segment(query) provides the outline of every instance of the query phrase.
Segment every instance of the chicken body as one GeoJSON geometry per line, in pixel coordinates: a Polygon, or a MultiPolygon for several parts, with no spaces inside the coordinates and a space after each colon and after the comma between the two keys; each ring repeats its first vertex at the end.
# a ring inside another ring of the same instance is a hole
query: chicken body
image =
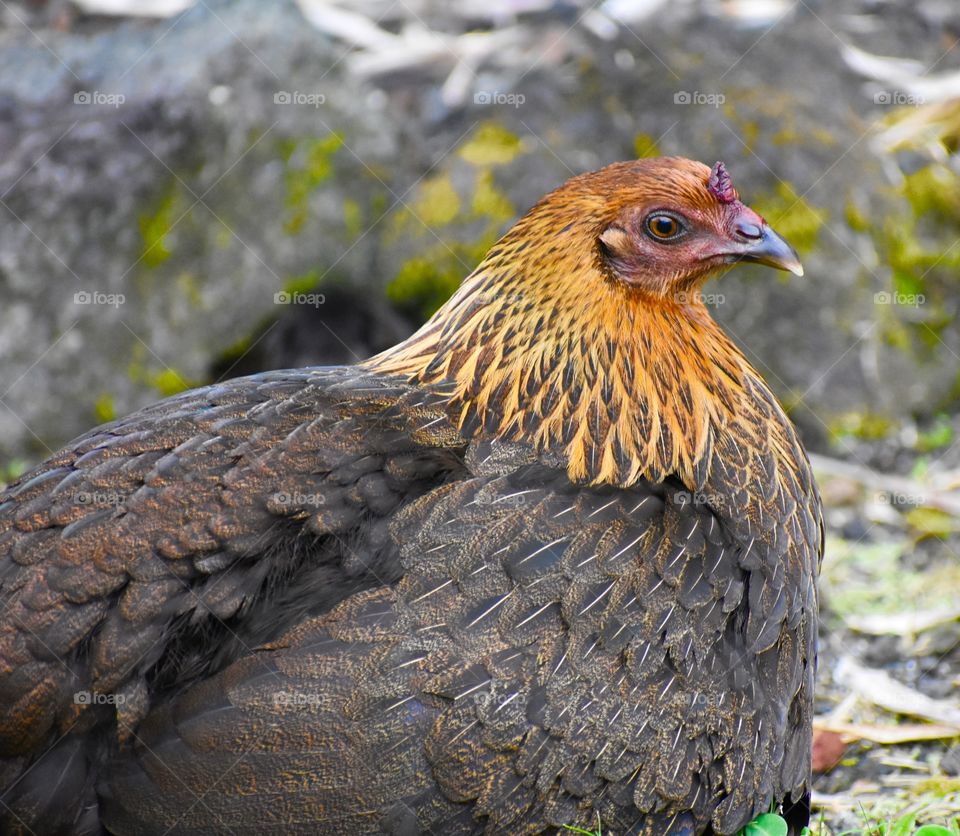
{"type": "Polygon", "coordinates": [[[805,455],[789,422],[761,379],[688,291],[717,267],[703,240],[688,240],[668,283],[653,243],[630,237],[636,207],[659,212],[665,195],[690,219],[749,212],[698,163],[660,159],[622,165],[575,179],[536,206],[493,250],[450,302],[409,341],[357,367],[272,372],[185,393],[84,435],[0,495],[0,795],[3,832],[84,833],[541,833],[572,824],[617,834],[732,833],[773,804],[802,805],[809,788],[817,574],[822,545],[819,499],[805,455]]]}

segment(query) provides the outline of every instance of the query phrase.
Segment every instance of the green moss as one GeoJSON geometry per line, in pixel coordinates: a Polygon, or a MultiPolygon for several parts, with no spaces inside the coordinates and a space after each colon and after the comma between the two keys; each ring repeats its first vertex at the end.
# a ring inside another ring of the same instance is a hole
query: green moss
{"type": "Polygon", "coordinates": [[[905,176],[902,189],[904,195],[908,200],[917,217],[933,214],[944,218],[960,219],[960,192],[956,175],[943,165],[933,164],[905,176]]]}
{"type": "Polygon", "coordinates": [[[486,217],[499,223],[503,223],[515,217],[516,211],[508,196],[496,186],[491,171],[487,170],[478,172],[477,180],[472,205],[472,213],[478,217],[486,217]]]}
{"type": "Polygon", "coordinates": [[[372,214],[378,217],[386,211],[388,207],[388,201],[386,193],[382,192],[378,192],[373,195],[370,203],[372,214]]]}
{"type": "Polygon", "coordinates": [[[955,437],[953,426],[949,416],[942,414],[937,416],[932,427],[926,430],[919,432],[915,446],[919,452],[933,452],[951,446],[955,437]]]}
{"type": "Polygon", "coordinates": [[[416,198],[410,205],[410,210],[418,220],[432,228],[442,227],[452,222],[460,212],[461,205],[460,198],[449,177],[445,174],[440,174],[423,180],[420,184],[416,198]]]}
{"type": "Polygon", "coordinates": [[[288,152],[286,178],[286,202],[289,214],[283,228],[287,233],[293,235],[300,232],[308,216],[308,203],[310,195],[332,175],[335,155],[343,145],[343,139],[341,135],[333,133],[321,139],[313,139],[299,142],[292,150],[284,146],[283,150],[288,152]]]}
{"type": "Polygon", "coordinates": [[[934,508],[921,507],[910,510],[906,515],[906,520],[915,534],[921,539],[928,537],[934,537],[944,539],[960,530],[960,522],[950,514],[934,508]]]}
{"type": "Polygon", "coordinates": [[[762,195],[752,202],[753,207],[802,254],[812,251],[816,245],[820,230],[828,218],[827,210],[814,207],[798,194],[789,183],[780,182],[773,194],[762,195]]]}
{"type": "Polygon", "coordinates": [[[423,317],[428,316],[434,311],[454,292],[462,278],[461,271],[449,269],[449,265],[442,264],[425,257],[415,257],[403,264],[395,277],[386,288],[388,298],[401,307],[414,310],[423,317]]]}
{"type": "Polygon", "coordinates": [[[201,308],[203,303],[201,288],[197,280],[197,277],[192,273],[185,271],[178,274],[176,278],[176,285],[181,294],[186,297],[194,308],[201,308]]]}
{"type": "Polygon", "coordinates": [[[520,138],[495,121],[485,121],[475,130],[470,138],[458,151],[460,157],[476,166],[490,166],[506,164],[513,161],[522,151],[522,142],[520,138]]]}
{"type": "Polygon", "coordinates": [[[158,202],[150,211],[139,214],[138,223],[142,244],[140,262],[149,268],[158,267],[168,260],[172,253],[169,242],[169,235],[179,216],[177,211],[179,203],[177,183],[176,179],[172,179],[158,202]]]}
{"type": "Polygon", "coordinates": [[[902,200],[901,207],[871,226],[869,231],[881,262],[890,266],[893,292],[905,298],[898,303],[917,310],[911,317],[897,316],[893,305],[882,316],[883,335],[887,342],[909,352],[923,351],[927,358],[941,357],[943,332],[953,325],[952,305],[945,303],[954,293],[956,276],[960,269],[960,247],[952,246],[960,234],[960,179],[944,165],[934,163],[905,176],[902,184],[894,194],[902,200]]]}
{"type": "Polygon", "coordinates": [[[900,350],[906,352],[910,351],[912,344],[911,333],[907,326],[902,322],[894,317],[884,309],[877,315],[883,324],[881,335],[884,342],[892,347],[900,350]]]}
{"type": "Polygon", "coordinates": [[[400,307],[421,318],[426,318],[442,305],[457,288],[463,279],[482,259],[497,237],[489,233],[473,243],[448,242],[429,248],[423,255],[412,258],[402,265],[396,276],[386,288],[388,298],[400,307]]]}
{"type": "MultiPolygon", "coordinates": [[[[837,614],[893,614],[905,611],[920,611],[950,606],[955,603],[955,591],[960,580],[960,565],[950,559],[937,563],[915,573],[905,567],[902,556],[913,544],[906,539],[876,543],[854,542],[828,536],[826,548],[829,559],[824,562],[822,588],[828,590],[826,600],[829,610],[837,614]]],[[[924,508],[915,508],[910,513],[931,510],[924,508]]]]}
{"type": "Polygon", "coordinates": [[[168,368],[159,372],[149,375],[149,382],[162,396],[167,397],[179,393],[188,389],[193,388],[196,384],[190,382],[173,369],[168,368]]]}
{"type": "Polygon", "coordinates": [[[928,295],[932,284],[936,284],[937,275],[949,274],[952,278],[960,268],[960,247],[945,248],[940,240],[927,241],[926,228],[947,233],[954,238],[960,230],[960,182],[954,174],[941,165],[931,165],[905,177],[899,193],[908,201],[910,212],[886,218],[881,225],[873,230],[875,242],[881,255],[892,268],[894,287],[899,293],[928,295]]]}
{"type": "Polygon", "coordinates": [[[938,297],[942,291],[938,288],[930,288],[936,295],[931,297],[930,305],[925,303],[923,321],[916,329],[916,333],[921,343],[929,349],[931,356],[935,355],[942,360],[942,352],[945,345],[943,337],[945,331],[955,326],[955,319],[953,313],[942,305],[938,297]]]}
{"type": "Polygon", "coordinates": [[[913,792],[920,793],[929,794],[938,799],[956,793],[960,793],[960,777],[951,777],[943,775],[936,775],[920,781],[911,788],[913,792]]]}
{"type": "Polygon", "coordinates": [[[790,145],[798,143],[803,138],[793,126],[781,128],[771,138],[771,142],[775,145],[779,146],[790,145]]]}
{"type": "Polygon", "coordinates": [[[805,123],[806,131],[806,135],[822,145],[827,146],[835,146],[838,142],[838,138],[828,129],[822,126],[805,123]]]}
{"type": "Polygon", "coordinates": [[[343,202],[344,225],[347,233],[350,238],[356,238],[361,234],[363,213],[359,203],[351,198],[346,198],[343,202]]]}
{"type": "Polygon", "coordinates": [[[661,156],[661,151],[655,138],[649,134],[643,133],[638,133],[634,138],[634,156],[639,159],[644,158],[661,156]]]}
{"type": "Polygon", "coordinates": [[[144,378],[144,372],[142,363],[143,347],[136,343],[132,347],[132,358],[127,366],[127,375],[130,380],[134,382],[142,382],[144,378]]]}
{"type": "Polygon", "coordinates": [[[27,471],[28,463],[24,460],[15,458],[0,465],[0,489],[15,481],[27,471]]]}
{"type": "Polygon", "coordinates": [[[881,246],[885,245],[885,257],[891,268],[894,289],[899,293],[908,294],[922,293],[925,286],[926,275],[931,268],[938,263],[938,259],[949,259],[949,253],[943,253],[926,248],[918,237],[916,227],[903,218],[889,218],[884,225],[885,232],[881,246]]]}
{"type": "Polygon", "coordinates": [[[298,145],[298,139],[286,137],[280,140],[277,144],[277,150],[280,157],[285,163],[289,163],[297,149],[298,145]]]}
{"type": "Polygon", "coordinates": [[[199,385],[197,382],[191,381],[171,368],[157,371],[149,367],[145,361],[147,351],[143,345],[135,344],[132,348],[132,356],[127,368],[128,376],[133,382],[150,386],[156,390],[161,396],[166,397],[199,385]]]}
{"type": "Polygon", "coordinates": [[[450,296],[498,238],[506,224],[516,216],[516,209],[506,192],[497,185],[493,168],[513,161],[523,150],[520,139],[495,122],[486,122],[478,128],[459,152],[459,156],[475,168],[473,185],[468,195],[457,189],[446,172],[422,180],[407,207],[390,220],[390,235],[397,241],[423,243],[423,248],[402,264],[387,288],[387,297],[402,309],[417,317],[428,317],[450,296]]]}
{"type": "Polygon", "coordinates": [[[94,403],[94,412],[96,423],[106,423],[115,420],[116,416],[115,404],[112,396],[108,393],[102,393],[94,403]]]}
{"type": "Polygon", "coordinates": [[[832,438],[836,441],[845,438],[852,438],[864,440],[881,440],[887,438],[896,428],[895,423],[887,416],[864,411],[865,412],[847,412],[831,420],[828,426],[832,438]]]}
{"type": "Polygon", "coordinates": [[[215,230],[215,244],[220,250],[227,249],[236,237],[229,227],[217,218],[215,230]]]}
{"type": "Polygon", "coordinates": [[[859,232],[867,232],[871,227],[871,223],[869,217],[859,208],[855,202],[851,199],[847,203],[845,207],[845,219],[849,227],[853,230],[859,232]]]}
{"type": "Polygon", "coordinates": [[[957,401],[960,401],[960,370],[958,370],[954,376],[953,382],[950,386],[944,401],[945,404],[951,404],[957,401]]]}
{"type": "Polygon", "coordinates": [[[813,145],[832,147],[838,145],[840,139],[828,129],[819,125],[812,125],[801,116],[802,108],[797,108],[795,99],[781,88],[758,84],[747,87],[727,88],[726,102],[722,105],[722,113],[735,129],[742,141],[741,151],[744,157],[751,157],[764,138],[775,146],[786,147],[793,146],[809,148],[813,145]]]}
{"type": "Polygon", "coordinates": [[[761,129],[758,123],[750,120],[742,121],[741,128],[741,138],[743,142],[743,152],[745,156],[752,156],[752,149],[757,146],[761,135],[761,129]]]}
{"type": "Polygon", "coordinates": [[[808,408],[804,398],[804,393],[802,389],[789,389],[779,394],[780,404],[788,416],[794,416],[797,412],[808,408]]]}
{"type": "Polygon", "coordinates": [[[282,290],[291,295],[298,294],[308,293],[312,291],[318,286],[321,276],[318,270],[312,270],[303,274],[288,278],[285,282],[282,290]]]}
{"type": "Polygon", "coordinates": [[[220,361],[226,363],[231,363],[238,360],[248,353],[253,345],[253,335],[247,335],[237,340],[226,348],[220,355],[220,361]]]}
{"type": "Polygon", "coordinates": [[[950,805],[944,805],[942,800],[947,797],[951,801],[956,801],[950,792],[938,794],[927,791],[922,792],[917,788],[927,785],[928,781],[911,782],[906,792],[894,792],[870,797],[869,808],[859,804],[859,812],[863,827],[856,830],[845,830],[841,836],[924,836],[960,836],[957,820],[950,813],[945,816],[944,809],[950,809],[950,805]],[[934,818],[944,821],[954,819],[947,828],[929,821],[934,818]],[[938,808],[940,812],[931,815],[930,808],[938,808]]]}

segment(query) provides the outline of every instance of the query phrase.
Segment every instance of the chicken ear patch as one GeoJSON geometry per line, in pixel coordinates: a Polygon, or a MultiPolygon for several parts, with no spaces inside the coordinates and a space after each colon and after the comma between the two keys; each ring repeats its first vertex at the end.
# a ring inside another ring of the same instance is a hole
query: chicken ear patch
{"type": "Polygon", "coordinates": [[[602,245],[611,257],[622,256],[629,252],[631,243],[631,239],[630,234],[626,230],[619,226],[613,225],[604,230],[599,239],[602,245]]]}

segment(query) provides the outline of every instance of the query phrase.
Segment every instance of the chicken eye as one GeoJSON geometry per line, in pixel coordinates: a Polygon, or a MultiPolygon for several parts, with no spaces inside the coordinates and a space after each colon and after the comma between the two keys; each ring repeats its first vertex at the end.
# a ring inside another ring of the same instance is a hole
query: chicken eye
{"type": "Polygon", "coordinates": [[[645,222],[645,228],[649,235],[655,239],[661,241],[667,241],[678,237],[684,230],[682,223],[676,218],[672,216],[661,212],[652,214],[648,216],[645,222]]]}

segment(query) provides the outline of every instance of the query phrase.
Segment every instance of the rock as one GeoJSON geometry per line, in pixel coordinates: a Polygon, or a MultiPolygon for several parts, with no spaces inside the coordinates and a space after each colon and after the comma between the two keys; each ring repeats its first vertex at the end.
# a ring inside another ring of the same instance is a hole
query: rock
{"type": "Polygon", "coordinates": [[[625,26],[610,3],[581,26],[573,4],[541,4],[526,17],[426,6],[420,19],[445,28],[444,39],[411,30],[400,6],[378,19],[375,4],[358,2],[355,11],[376,22],[360,51],[308,25],[296,3],[208,0],[169,20],[62,19],[62,3],[8,6],[0,41],[0,332],[5,373],[0,418],[0,465],[14,457],[37,459],[91,425],[223,372],[344,358],[336,334],[343,328],[352,353],[363,354],[411,327],[447,294],[518,214],[571,174],[642,153],[668,153],[726,161],[743,196],[800,248],[808,272],[801,280],[746,266],[707,288],[717,315],[777,390],[814,446],[823,446],[838,433],[883,435],[909,413],[932,413],[944,405],[960,375],[960,333],[948,327],[960,304],[952,289],[957,228],[949,166],[919,147],[910,160],[873,143],[871,128],[894,114],[892,105],[843,63],[840,39],[881,56],[913,43],[909,57],[929,66],[943,54],[935,38],[955,24],[945,5],[928,0],[924,20],[897,13],[896,5],[850,0],[809,9],[799,3],[761,38],[746,21],[679,4],[625,26]],[[326,294],[334,285],[355,301],[311,312],[273,302],[277,293],[326,294]],[[375,52],[401,31],[422,46],[414,67],[375,52]],[[511,24],[484,41],[464,31],[511,24]],[[459,49],[479,59],[453,76],[459,49]],[[240,365],[233,364],[266,331],[265,341],[240,365]],[[17,16],[34,26],[38,38],[25,38],[17,16]]]}
{"type": "Polygon", "coordinates": [[[954,745],[943,755],[939,765],[941,771],[948,776],[960,776],[960,745],[954,745]]]}
{"type": "Polygon", "coordinates": [[[249,338],[265,319],[276,317],[275,295],[329,271],[370,289],[376,271],[372,248],[348,248],[344,201],[363,203],[387,190],[344,150],[334,173],[329,161],[343,146],[331,126],[351,136],[351,145],[368,160],[396,158],[397,136],[376,130],[379,117],[363,91],[343,80],[324,79],[342,52],[306,25],[294,3],[218,2],[199,4],[174,22],[167,21],[103,23],[66,33],[44,30],[41,43],[24,39],[19,31],[0,32],[0,284],[5,302],[0,311],[0,350],[4,358],[4,406],[0,413],[0,450],[36,459],[98,421],[130,411],[186,385],[207,381],[215,360],[249,338]],[[288,231],[308,214],[309,238],[288,231]],[[329,180],[330,192],[317,201],[316,191],[329,180]]]}

